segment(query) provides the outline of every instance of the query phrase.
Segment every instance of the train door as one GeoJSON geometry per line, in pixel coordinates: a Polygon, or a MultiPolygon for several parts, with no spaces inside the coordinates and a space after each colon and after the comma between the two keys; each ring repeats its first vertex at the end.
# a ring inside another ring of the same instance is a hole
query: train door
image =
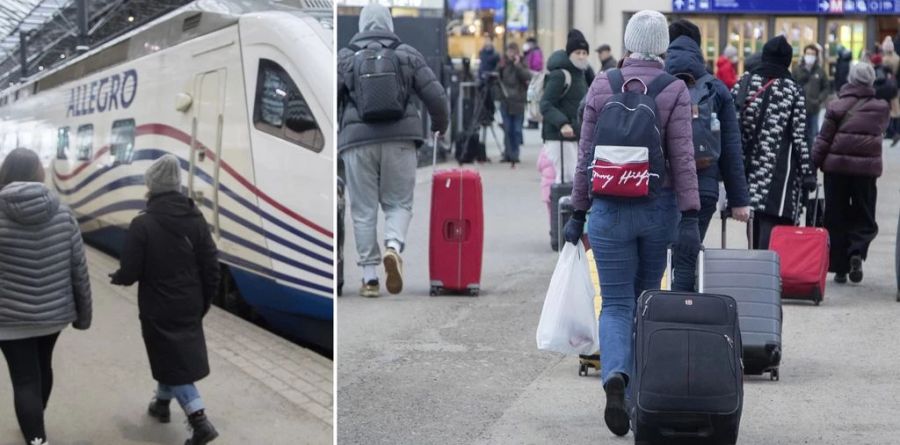
{"type": "Polygon", "coordinates": [[[188,186],[191,195],[198,204],[207,220],[212,225],[215,236],[219,237],[219,199],[218,190],[221,155],[226,78],[225,68],[196,74],[194,85],[195,106],[192,127],[191,151],[188,186]]]}

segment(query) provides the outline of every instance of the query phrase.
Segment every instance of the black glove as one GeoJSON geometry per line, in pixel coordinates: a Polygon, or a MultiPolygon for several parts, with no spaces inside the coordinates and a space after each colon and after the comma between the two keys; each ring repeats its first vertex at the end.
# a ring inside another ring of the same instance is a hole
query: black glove
{"type": "Polygon", "coordinates": [[[693,291],[697,259],[701,246],[701,242],[699,230],[699,219],[696,211],[683,212],[679,226],[678,237],[675,247],[673,265],[675,270],[673,278],[673,290],[686,291],[693,291]]]}
{"type": "Polygon", "coordinates": [[[586,217],[586,211],[576,210],[570,220],[566,224],[564,230],[564,237],[566,242],[576,245],[581,238],[583,234],[586,217]]]}
{"type": "Polygon", "coordinates": [[[817,178],[814,174],[809,176],[805,176],[802,180],[802,185],[803,189],[807,192],[814,192],[817,188],[817,178]]]}

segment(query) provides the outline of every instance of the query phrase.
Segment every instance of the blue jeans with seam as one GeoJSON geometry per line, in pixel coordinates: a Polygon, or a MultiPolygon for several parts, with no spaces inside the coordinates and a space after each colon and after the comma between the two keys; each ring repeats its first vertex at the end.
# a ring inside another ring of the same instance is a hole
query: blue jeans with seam
{"type": "Polygon", "coordinates": [[[504,129],[504,136],[505,152],[504,154],[507,159],[518,163],[520,159],[520,147],[523,142],[523,130],[524,114],[510,114],[501,109],[501,114],[503,119],[504,129]]]}
{"type": "Polygon", "coordinates": [[[590,211],[588,234],[598,270],[602,297],[602,308],[599,325],[600,347],[602,356],[601,379],[604,385],[612,374],[619,373],[629,378],[633,375],[633,326],[637,299],[644,290],[659,289],[666,264],[667,246],[676,239],[678,214],[674,193],[669,189],[663,189],[654,200],[639,202],[617,201],[595,198],[590,211]]]}
{"type": "Polygon", "coordinates": [[[158,382],[157,395],[157,400],[169,400],[175,398],[186,414],[189,415],[200,410],[206,409],[204,403],[195,384],[175,385],[168,385],[158,382]]]}

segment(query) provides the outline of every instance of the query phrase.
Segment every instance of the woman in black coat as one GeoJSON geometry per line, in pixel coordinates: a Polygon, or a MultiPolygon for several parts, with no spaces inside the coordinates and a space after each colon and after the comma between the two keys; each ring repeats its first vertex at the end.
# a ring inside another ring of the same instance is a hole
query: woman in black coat
{"type": "Polygon", "coordinates": [[[205,416],[204,404],[194,383],[210,374],[202,321],[218,288],[219,274],[216,248],[204,217],[192,200],[181,194],[181,170],[178,159],[172,155],[165,155],[152,164],[144,175],[149,190],[147,208],[131,222],[118,270],[111,276],[113,284],[130,285],[139,281],[138,302],[142,333],[150,362],[153,377],[158,383],[157,395],[150,405],[148,413],[163,423],[170,422],[169,402],[174,396],[184,410],[194,433],[185,445],[203,445],[219,435],[205,416]]]}

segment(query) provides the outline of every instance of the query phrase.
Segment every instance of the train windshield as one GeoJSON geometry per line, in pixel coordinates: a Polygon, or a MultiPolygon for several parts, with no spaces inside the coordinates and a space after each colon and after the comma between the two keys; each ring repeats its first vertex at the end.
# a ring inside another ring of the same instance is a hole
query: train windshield
{"type": "Polygon", "coordinates": [[[325,141],[324,135],[310,109],[309,105],[295,83],[281,66],[269,59],[260,59],[254,110],[254,125],[257,129],[294,143],[312,151],[319,152],[323,149],[325,141]]]}

